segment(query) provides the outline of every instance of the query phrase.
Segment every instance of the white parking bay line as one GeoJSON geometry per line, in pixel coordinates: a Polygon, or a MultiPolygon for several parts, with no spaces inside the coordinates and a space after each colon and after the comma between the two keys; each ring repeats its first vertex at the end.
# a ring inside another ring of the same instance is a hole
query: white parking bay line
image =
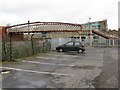
{"type": "Polygon", "coordinates": [[[69,61],[73,61],[75,60],[64,59],[54,58],[42,57],[38,56],[37,58],[45,59],[50,60],[50,59],[54,60],[58,60],[69,61]]]}
{"type": "Polygon", "coordinates": [[[75,75],[67,74],[58,73],[48,72],[43,72],[30,70],[21,69],[17,68],[7,67],[0,67],[1,68],[6,69],[10,69],[20,71],[28,72],[41,74],[46,74],[53,75],[66,76],[73,76],[75,75]]]}
{"type": "Polygon", "coordinates": [[[33,63],[38,64],[42,64],[51,65],[64,66],[73,67],[75,65],[72,65],[60,64],[48,63],[44,63],[32,61],[21,61],[24,62],[33,63]]]}
{"type": "Polygon", "coordinates": [[[53,58],[43,57],[39,57],[39,56],[36,58],[48,59],[56,59],[58,58],[53,58]]]}
{"type": "Polygon", "coordinates": [[[66,55],[62,54],[64,55],[52,54],[48,54],[46,55],[57,56],[62,56],[73,57],[78,57],[80,56],[70,55],[66,55]]]}

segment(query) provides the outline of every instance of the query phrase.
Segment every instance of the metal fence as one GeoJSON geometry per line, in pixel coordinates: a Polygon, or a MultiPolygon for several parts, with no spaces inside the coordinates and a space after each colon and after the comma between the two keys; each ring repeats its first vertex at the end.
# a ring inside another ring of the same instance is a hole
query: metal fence
{"type": "Polygon", "coordinates": [[[16,41],[10,41],[10,38],[7,38],[7,40],[5,39],[2,40],[2,61],[9,61],[22,58],[29,57],[36,54],[46,52],[51,50],[51,46],[50,41],[46,39],[41,39],[43,40],[39,39],[34,39],[34,38],[30,40],[16,41]]]}
{"type": "MultiPolygon", "coordinates": [[[[85,46],[85,47],[89,47],[87,46],[94,47],[105,47],[103,46],[108,47],[108,46],[112,47],[116,46],[116,48],[119,44],[120,40],[118,39],[107,39],[101,38],[103,39],[92,39],[91,41],[92,45],[90,46],[90,39],[83,39],[85,40],[81,39],[83,40],[79,39],[74,39],[74,40],[82,42],[85,46]]],[[[73,38],[52,38],[51,41],[51,49],[54,50],[55,50],[56,47],[65,43],[69,41],[73,40],[73,38]]]]}
{"type": "MultiPolygon", "coordinates": [[[[90,41],[89,39],[79,40],[81,39],[67,38],[60,38],[44,39],[38,39],[32,38],[31,40],[15,41],[10,40],[10,37],[6,37],[8,38],[3,38],[2,43],[2,61],[8,61],[17,59],[27,57],[40,53],[46,52],[51,50],[55,50],[55,48],[59,45],[61,45],[69,41],[74,40],[79,41],[83,43],[84,43],[85,47],[91,46],[90,45],[90,41]]],[[[118,46],[120,42],[120,40],[118,39],[93,39],[91,40],[92,46],[90,47],[96,47],[111,46],[111,47],[118,46]]]]}
{"type": "MultiPolygon", "coordinates": [[[[119,43],[119,39],[92,39],[92,47],[96,46],[97,47],[110,46],[112,47],[120,45],[117,43],[119,43]]],[[[85,46],[89,46],[90,44],[90,40],[88,39],[83,42],[85,45],[85,46]]]]}

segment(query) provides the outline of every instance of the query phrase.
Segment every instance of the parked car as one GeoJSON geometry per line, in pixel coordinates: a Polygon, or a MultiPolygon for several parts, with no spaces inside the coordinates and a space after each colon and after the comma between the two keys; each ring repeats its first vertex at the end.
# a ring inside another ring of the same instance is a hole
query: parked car
{"type": "Polygon", "coordinates": [[[76,41],[70,41],[62,45],[56,47],[56,50],[59,52],[72,51],[78,51],[78,53],[83,53],[85,50],[84,44],[80,43],[82,42],[76,41]]]}

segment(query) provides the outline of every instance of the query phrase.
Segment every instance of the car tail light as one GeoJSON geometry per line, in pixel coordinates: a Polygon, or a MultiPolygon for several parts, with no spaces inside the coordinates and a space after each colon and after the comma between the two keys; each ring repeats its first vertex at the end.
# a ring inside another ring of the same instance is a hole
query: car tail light
{"type": "Polygon", "coordinates": [[[84,47],[84,44],[82,44],[82,47],[84,47]]]}

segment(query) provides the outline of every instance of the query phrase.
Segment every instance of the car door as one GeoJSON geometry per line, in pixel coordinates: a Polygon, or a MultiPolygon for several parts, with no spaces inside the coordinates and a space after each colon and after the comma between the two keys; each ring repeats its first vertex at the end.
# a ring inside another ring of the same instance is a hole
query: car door
{"type": "Polygon", "coordinates": [[[68,51],[72,51],[74,46],[73,43],[74,42],[69,42],[65,44],[65,46],[64,50],[68,51]]]}
{"type": "Polygon", "coordinates": [[[75,49],[74,47],[75,51],[76,51],[81,48],[81,46],[80,42],[75,42],[74,45],[75,49]]]}

